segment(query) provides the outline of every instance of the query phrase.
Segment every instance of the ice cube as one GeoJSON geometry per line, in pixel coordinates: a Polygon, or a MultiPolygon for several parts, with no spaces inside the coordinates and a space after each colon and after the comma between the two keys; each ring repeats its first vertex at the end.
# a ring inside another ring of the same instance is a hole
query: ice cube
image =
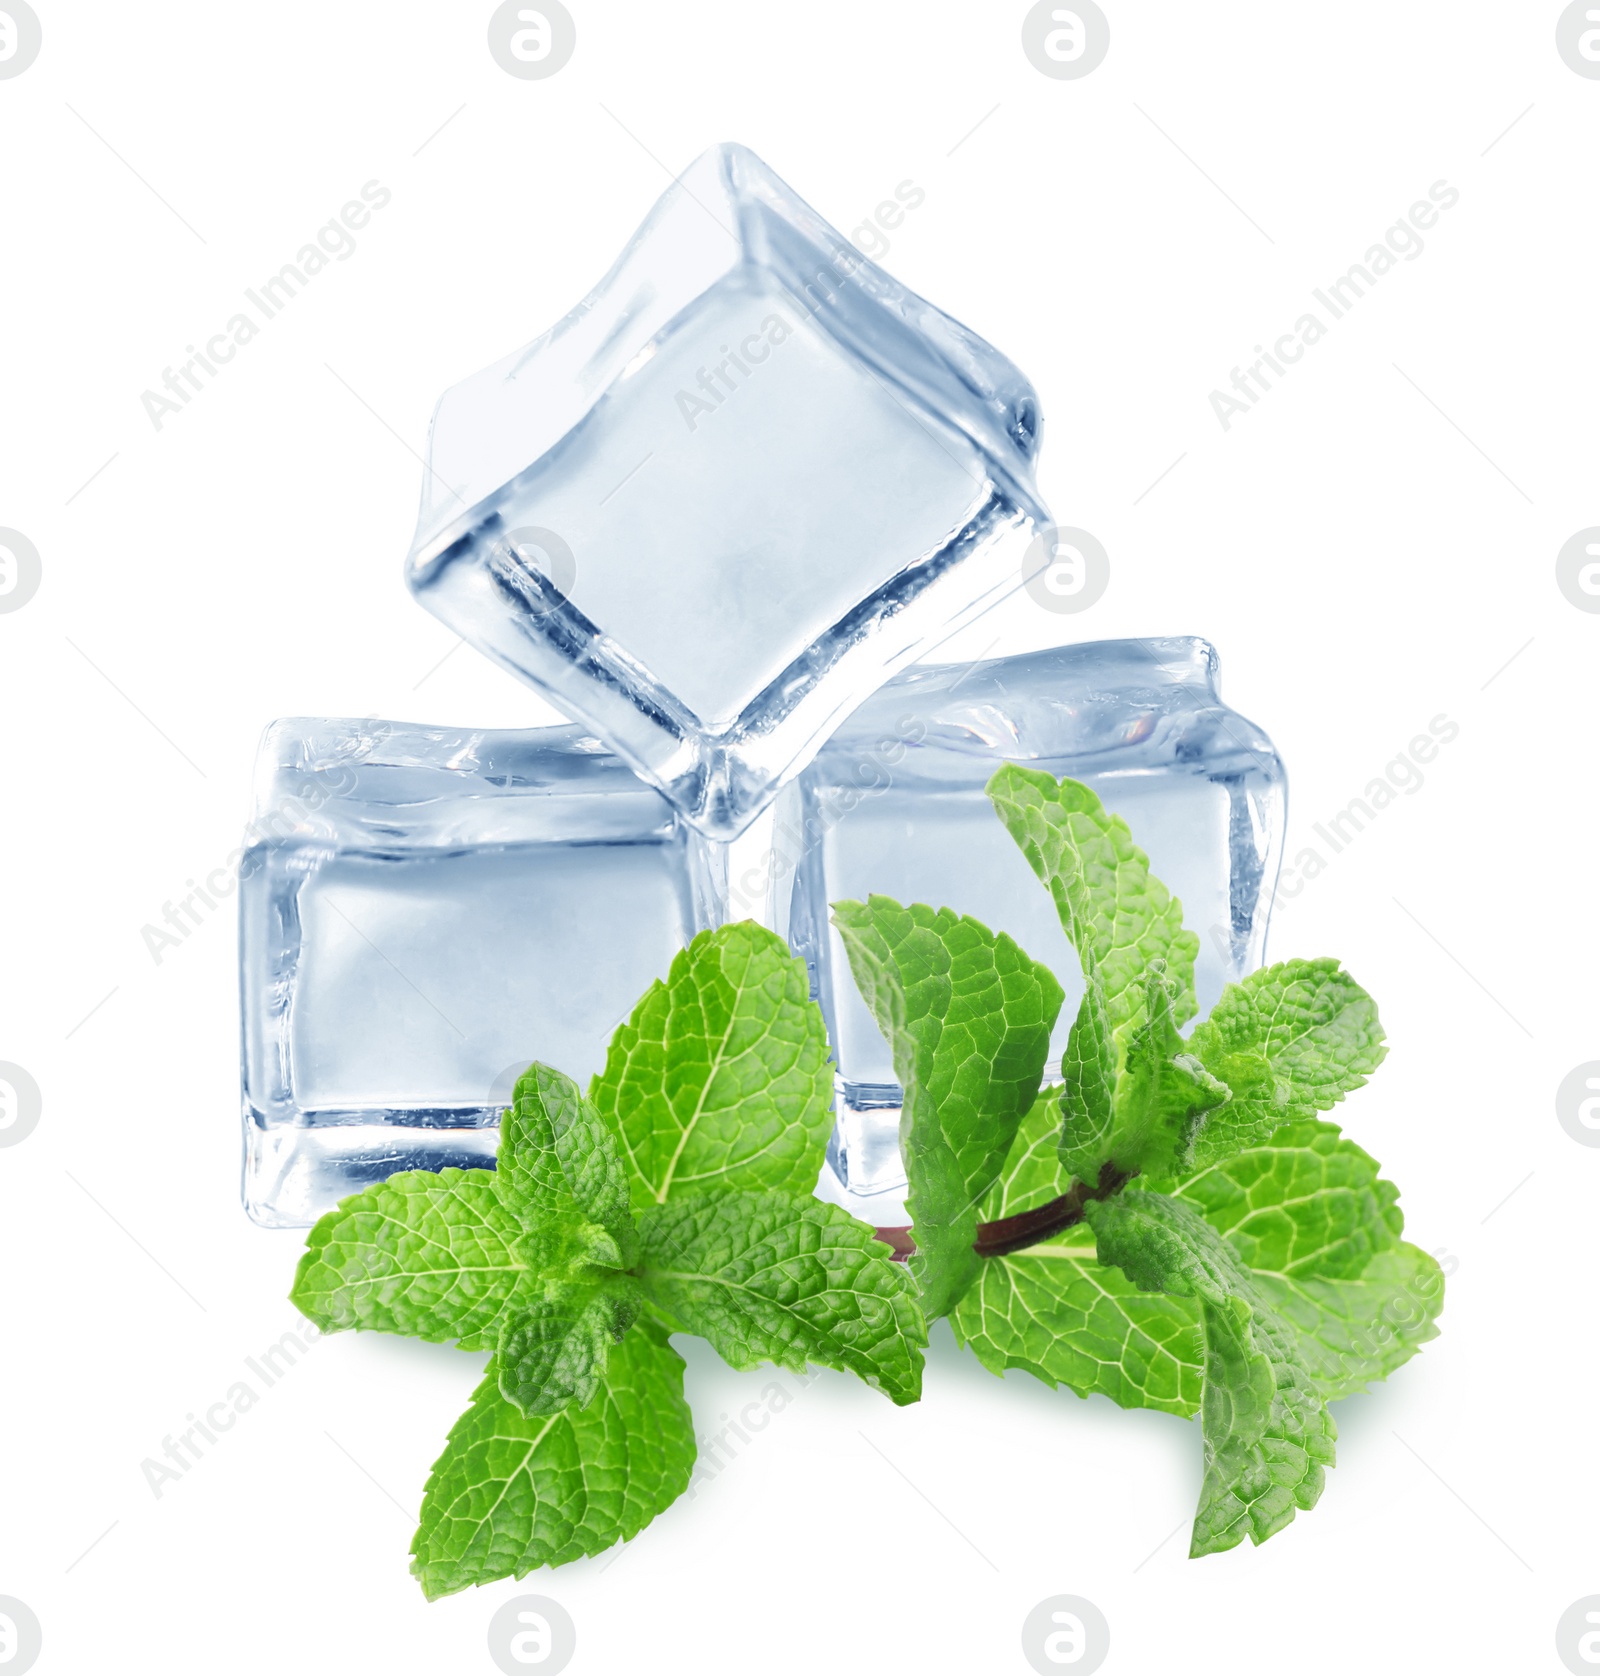
{"type": "Polygon", "coordinates": [[[255,806],[241,870],[241,972],[246,1209],[262,1224],[304,1226],[342,1197],[400,1169],[492,1164],[499,1116],[516,1074],[536,1056],[583,1080],[601,1067],[610,1033],[682,945],[721,916],[720,850],[689,828],[666,801],[579,725],[528,731],[475,732],[364,720],[286,719],[268,729],[258,758],[255,806]]]}
{"type": "Polygon", "coordinates": [[[738,834],[856,704],[911,658],[1020,585],[1026,546],[1047,517],[1032,480],[1040,423],[1035,391],[1008,359],[865,259],[746,148],[724,144],[704,154],[663,196],[598,288],[544,336],[445,393],[434,415],[420,520],[407,572],[418,599],[466,639],[589,726],[711,837],[738,834]]]}
{"type": "Polygon", "coordinates": [[[772,867],[786,892],[793,879],[788,938],[811,966],[837,1063],[837,1127],[829,1156],[849,1209],[881,1225],[903,1221],[904,1175],[896,1143],[901,1100],[887,1044],[857,990],[826,905],[875,892],[971,914],[1053,968],[1068,993],[1052,1043],[1052,1078],[1082,993],[1081,971],[1050,897],[996,815],[982,788],[1001,764],[1015,762],[1084,781],[1128,824],[1200,939],[1195,981],[1203,1016],[1226,983],[1260,964],[1285,815],[1285,774],[1269,738],[1218,699],[1216,652],[1202,639],[1171,638],[1092,643],[971,664],[919,666],[887,685],[847,721],[773,813],[772,867]]]}

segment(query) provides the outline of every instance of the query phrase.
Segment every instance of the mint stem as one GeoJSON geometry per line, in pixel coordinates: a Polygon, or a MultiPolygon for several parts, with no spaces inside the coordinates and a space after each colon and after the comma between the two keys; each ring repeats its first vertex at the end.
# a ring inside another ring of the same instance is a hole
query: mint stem
{"type": "Polygon", "coordinates": [[[1107,1161],[1101,1167],[1097,1184],[1092,1187],[1081,1181],[1075,1182],[1068,1192],[1034,1209],[979,1226],[973,1248],[982,1257],[1002,1256],[1036,1244],[1082,1222],[1088,1202],[1107,1198],[1119,1191],[1132,1177],[1107,1161]]]}
{"type": "Polygon", "coordinates": [[[916,1249],[909,1225],[874,1227],[874,1235],[877,1240],[890,1246],[894,1261],[905,1262],[916,1249]]]}
{"type": "MultiPolygon", "coordinates": [[[[1122,1172],[1109,1162],[1102,1165],[1096,1186],[1076,1181],[1068,1192],[1044,1204],[1006,1218],[979,1225],[973,1248],[980,1257],[1003,1256],[1039,1243],[1082,1222],[1088,1203],[1109,1197],[1121,1190],[1136,1172],[1122,1172]]],[[[904,1261],[916,1250],[909,1225],[875,1228],[875,1237],[892,1248],[895,1261],[904,1261]]]]}

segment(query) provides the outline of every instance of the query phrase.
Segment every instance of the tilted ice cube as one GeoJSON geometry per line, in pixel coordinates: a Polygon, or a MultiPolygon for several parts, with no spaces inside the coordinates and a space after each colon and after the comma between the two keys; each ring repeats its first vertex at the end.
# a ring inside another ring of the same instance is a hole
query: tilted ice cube
{"type": "Polygon", "coordinates": [[[998,766],[1011,761],[1084,781],[1126,822],[1158,875],[1182,902],[1186,924],[1200,937],[1195,976],[1202,1016],[1225,984],[1260,964],[1285,815],[1284,771],[1269,738],[1217,697],[1217,655],[1204,640],[1175,638],[1094,643],[966,665],[929,665],[908,671],[858,709],[775,810],[772,854],[784,887],[799,858],[789,923],[790,944],[811,964],[837,1061],[837,1126],[830,1158],[856,1213],[881,1224],[902,1221],[903,1172],[896,1144],[901,1099],[887,1044],[857,991],[839,938],[828,923],[828,903],[875,892],[971,914],[1053,968],[1068,993],[1052,1043],[1052,1078],[1082,993],[1081,970],[1048,893],[993,810],[983,788],[998,766]]]}
{"type": "Polygon", "coordinates": [[[610,1033],[693,934],[721,919],[720,850],[687,827],[669,804],[579,726],[479,733],[364,720],[286,719],[267,730],[258,761],[255,806],[240,876],[246,1208],[266,1225],[305,1225],[345,1195],[401,1169],[490,1164],[513,1076],[536,1056],[583,1080],[601,1067],[610,1033]]]}
{"type": "Polygon", "coordinates": [[[919,652],[1020,584],[1024,550],[1047,516],[1031,479],[1040,423],[1034,390],[1006,358],[862,257],[747,149],[725,144],[705,154],[667,191],[599,287],[543,337],[445,393],[433,419],[423,504],[407,577],[419,599],[462,636],[586,723],[710,836],[738,833],[860,700],[919,652]]]}

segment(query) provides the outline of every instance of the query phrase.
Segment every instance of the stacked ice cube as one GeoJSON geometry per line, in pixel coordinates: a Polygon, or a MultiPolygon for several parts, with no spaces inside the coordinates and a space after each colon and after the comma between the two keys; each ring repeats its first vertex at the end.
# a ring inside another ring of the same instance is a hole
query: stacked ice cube
{"type": "Polygon", "coordinates": [[[242,868],[241,915],[246,1207],[261,1222],[304,1225],[345,1196],[399,1169],[492,1165],[499,1117],[517,1075],[536,1054],[582,1080],[601,1068],[610,1032],[682,945],[724,917],[723,848],[692,829],[663,797],[579,726],[475,733],[377,721],[291,719],[269,728],[258,759],[255,809],[242,868]]]}
{"type": "Polygon", "coordinates": [[[836,1200],[879,1226],[899,1222],[904,1176],[896,1143],[901,1104],[886,1042],[855,986],[827,904],[879,892],[905,902],[951,905],[1008,934],[1057,973],[1066,990],[1047,1075],[1053,1078],[1082,994],[1081,973],[1051,898],[996,815],[983,789],[998,767],[1010,761],[1086,782],[1128,825],[1201,939],[1194,977],[1203,1014],[1226,983],[1260,964],[1284,814],[1283,770],[1268,738],[1218,699],[1216,653],[1204,640],[1171,638],[1098,642],[966,665],[931,664],[908,671],[863,704],[836,733],[779,806],[772,845],[780,901],[792,870],[787,935],[811,966],[836,1060],[836,1129],[830,1153],[836,1200]]]}
{"type": "Polygon", "coordinates": [[[1023,583],[1049,520],[1032,480],[1040,426],[1033,389],[1008,360],[864,259],[746,149],[710,151],[667,192],[597,290],[544,337],[446,393],[436,412],[409,582],[423,605],[574,718],[572,727],[482,734],[374,721],[284,720],[267,731],[240,902],[247,1208],[263,1223],[304,1225],[346,1194],[397,1169],[491,1163],[498,1116],[516,1072],[537,1056],[580,1078],[599,1067],[610,1031],[693,933],[730,917],[729,856],[754,822],[768,850],[766,915],[810,963],[838,1062],[839,1126],[827,1191],[880,1222],[896,1220],[903,1181],[893,1140],[899,1107],[884,1045],[856,996],[827,927],[827,902],[872,891],[955,906],[1008,930],[1071,985],[1078,970],[1048,901],[986,806],[982,784],[1007,759],[1089,779],[1130,821],[1204,936],[1203,987],[1258,961],[1281,818],[1281,773],[1269,742],[1216,698],[1214,654],[1199,641],[1117,642],[959,667],[906,665],[1023,583]]]}

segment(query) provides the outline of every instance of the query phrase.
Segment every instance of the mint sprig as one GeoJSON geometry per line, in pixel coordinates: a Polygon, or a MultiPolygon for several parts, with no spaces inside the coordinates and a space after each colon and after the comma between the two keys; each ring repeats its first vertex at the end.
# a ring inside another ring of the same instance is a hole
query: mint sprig
{"type": "MultiPolygon", "coordinates": [[[[927,1315],[948,1314],[956,1337],[997,1374],[1015,1366],[1080,1393],[1202,1419],[1207,1471],[1190,1552],[1199,1555],[1270,1536],[1317,1500],[1334,1445],[1326,1404],[1387,1376],[1435,1334],[1444,1281],[1435,1261],[1403,1240],[1396,1193],[1369,1156],[1317,1117],[1362,1084],[1384,1056],[1382,1029],[1372,999],[1332,960],[1283,962],[1226,987],[1210,1016],[1184,1038],[1180,1028],[1196,1012],[1192,966],[1198,943],[1126,826],[1083,784],[1007,765],[989,783],[996,809],[1050,894],[1082,968],[1085,991],[1062,1057],[1061,1080],[1019,1117],[1010,1099],[988,1095],[978,1130],[991,1142],[1011,1126],[1008,1149],[977,1148],[959,1184],[973,1195],[965,1217],[926,1224],[913,1161],[940,1148],[958,1150],[971,1128],[935,1082],[932,1061],[900,1049],[910,1020],[936,1035],[954,1003],[905,964],[861,954],[860,904],[835,903],[835,916],[862,991],[890,1042],[905,1092],[902,1123],[915,1242],[941,1253],[935,1270],[911,1258],[927,1315]],[[974,1229],[970,1255],[949,1252],[955,1227],[974,1229]]],[[[936,923],[951,912],[872,898],[875,923],[936,923]]],[[[1035,1046],[1001,1009],[990,1010],[994,1060],[1035,1046]]],[[[960,922],[974,945],[1001,941],[969,920],[960,922]]]]}
{"type": "Polygon", "coordinates": [[[670,1330],[703,1334],[734,1367],[819,1365],[854,1372],[901,1405],[919,1397],[926,1330],[912,1280],[866,1226],[809,1195],[822,1167],[831,1095],[823,1025],[800,964],[773,934],[744,922],[696,937],[620,1028],[586,1096],[562,1073],[536,1062],[519,1080],[502,1128],[495,1171],[403,1172],[345,1201],[313,1227],[290,1296],[325,1331],[368,1328],[494,1351],[483,1381],[433,1470],[413,1548],[413,1569],[430,1597],[595,1552],[633,1534],[686,1489],[696,1453],[670,1330]]]}

